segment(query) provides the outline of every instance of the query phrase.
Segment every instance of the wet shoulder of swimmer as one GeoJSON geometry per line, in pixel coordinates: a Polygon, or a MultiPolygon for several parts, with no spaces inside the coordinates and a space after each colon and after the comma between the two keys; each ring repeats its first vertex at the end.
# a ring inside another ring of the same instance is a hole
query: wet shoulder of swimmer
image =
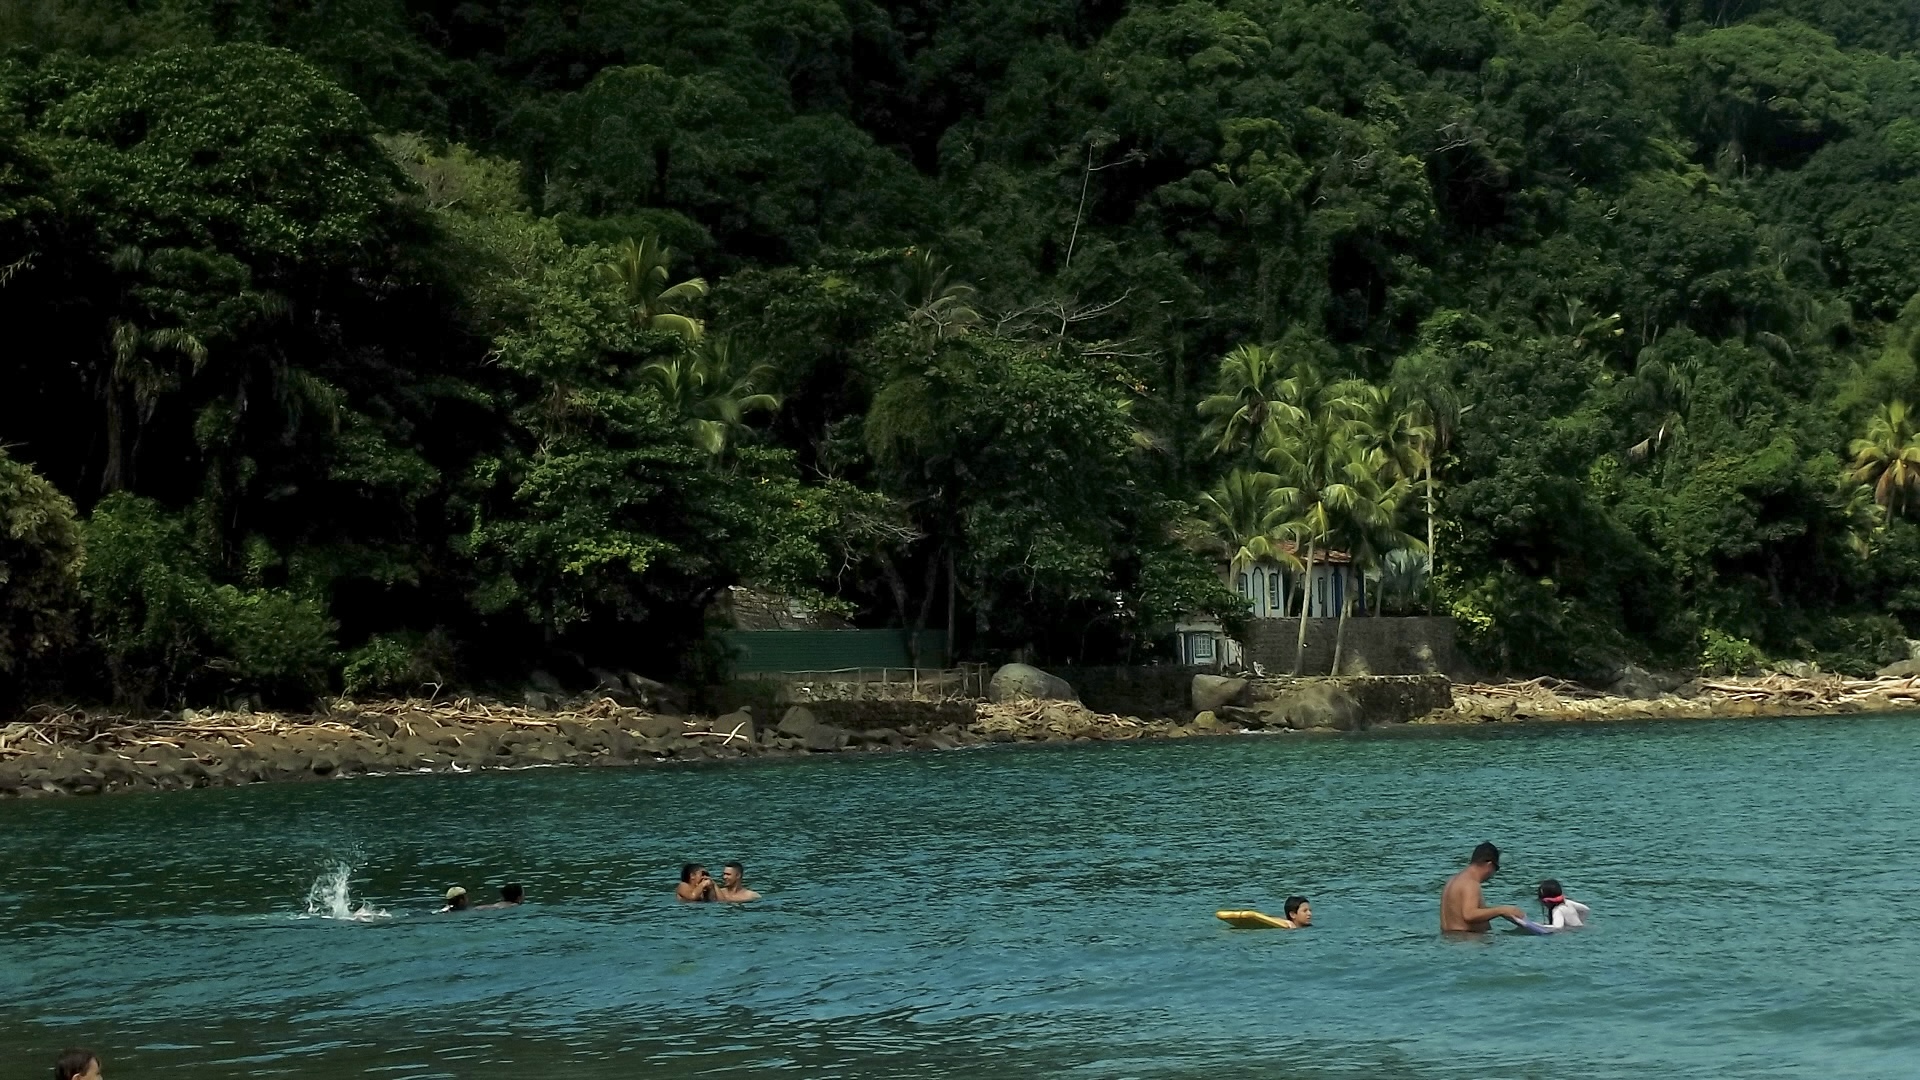
{"type": "Polygon", "coordinates": [[[499,900],[491,903],[471,907],[467,890],[459,886],[454,886],[448,889],[445,895],[445,905],[435,913],[445,913],[472,910],[495,910],[516,907],[524,902],[524,888],[518,884],[508,884],[501,887],[499,900]]]}
{"type": "Polygon", "coordinates": [[[744,884],[744,865],[735,861],[724,865],[721,880],[716,884],[703,864],[691,863],[683,864],[680,881],[675,890],[678,901],[689,903],[704,902],[741,903],[759,899],[761,895],[744,884]]]}

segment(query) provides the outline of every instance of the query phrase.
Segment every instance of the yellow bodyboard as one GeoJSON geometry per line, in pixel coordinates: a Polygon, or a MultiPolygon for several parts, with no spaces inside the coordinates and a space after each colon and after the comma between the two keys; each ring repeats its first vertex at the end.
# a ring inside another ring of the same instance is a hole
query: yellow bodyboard
{"type": "Polygon", "coordinates": [[[1215,917],[1237,929],[1291,928],[1290,924],[1284,920],[1257,911],[1245,910],[1217,910],[1215,917]]]}

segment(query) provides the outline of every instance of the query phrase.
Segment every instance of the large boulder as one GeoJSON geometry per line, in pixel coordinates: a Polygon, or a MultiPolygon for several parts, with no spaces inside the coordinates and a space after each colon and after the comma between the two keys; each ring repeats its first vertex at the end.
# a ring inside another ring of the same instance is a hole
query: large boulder
{"type": "Polygon", "coordinates": [[[812,712],[803,706],[790,706],[774,729],[781,735],[793,738],[804,738],[816,728],[821,725],[812,712]]]}
{"type": "Polygon", "coordinates": [[[1920,675],[1920,659],[1907,659],[1898,661],[1877,670],[1877,676],[1884,678],[1908,678],[1920,675]]]}
{"type": "Polygon", "coordinates": [[[595,678],[595,686],[593,692],[596,696],[610,699],[623,706],[638,706],[640,702],[639,698],[630,688],[622,675],[600,668],[592,668],[589,673],[595,678]]]}
{"type": "Polygon", "coordinates": [[[718,744],[727,745],[738,745],[743,738],[748,745],[754,741],[756,734],[756,727],[750,708],[743,708],[734,712],[720,716],[711,721],[708,729],[725,737],[713,741],[718,744]]]}
{"type": "Polygon", "coordinates": [[[1621,667],[1608,687],[1608,692],[1614,696],[1636,700],[1653,700],[1661,695],[1660,683],[1649,673],[1636,665],[1628,664],[1621,667]]]}
{"type": "Polygon", "coordinates": [[[831,752],[845,749],[850,742],[851,732],[826,724],[817,724],[802,737],[802,743],[807,750],[817,752],[831,752]]]}
{"type": "Polygon", "coordinates": [[[669,715],[643,716],[631,721],[631,728],[641,737],[653,739],[676,737],[685,729],[685,721],[682,717],[669,715]]]}
{"type": "Polygon", "coordinates": [[[1366,726],[1362,706],[1348,689],[1335,681],[1307,683],[1283,690],[1270,699],[1257,703],[1253,709],[1260,715],[1264,726],[1272,728],[1356,730],[1366,726]]]}
{"type": "Polygon", "coordinates": [[[1247,679],[1203,674],[1196,674],[1193,678],[1191,688],[1191,703],[1196,712],[1209,712],[1225,706],[1244,705],[1246,700],[1249,684],[1247,679]]]}
{"type": "Polygon", "coordinates": [[[1016,663],[1004,665],[996,671],[989,682],[988,695],[989,702],[1000,703],[1027,700],[1050,700],[1079,701],[1078,697],[1072,686],[1062,679],[1029,665],[1016,663]]]}
{"type": "Polygon", "coordinates": [[[640,707],[675,713],[684,712],[687,704],[685,696],[671,686],[629,671],[624,673],[624,678],[634,695],[640,707]]]}

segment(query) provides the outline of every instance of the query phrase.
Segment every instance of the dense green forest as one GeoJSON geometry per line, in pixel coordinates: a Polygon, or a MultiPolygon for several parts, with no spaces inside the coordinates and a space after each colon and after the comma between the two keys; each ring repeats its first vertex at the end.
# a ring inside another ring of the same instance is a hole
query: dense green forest
{"type": "Polygon", "coordinates": [[[703,631],[709,601],[738,583],[837,609],[865,626],[954,627],[964,656],[1086,661],[1164,657],[1172,619],[1189,610],[1235,616],[1216,560],[1350,549],[1378,582],[1372,605],[1452,613],[1483,668],[1589,676],[1624,661],[1729,669],[1797,657],[1857,671],[1899,656],[1920,621],[1920,533],[1908,520],[1920,478],[1920,215],[1920,6],[1891,0],[5,0],[0,28],[0,692],[163,703],[511,681],[535,665],[611,665],[693,679],[725,663],[703,631]]]}

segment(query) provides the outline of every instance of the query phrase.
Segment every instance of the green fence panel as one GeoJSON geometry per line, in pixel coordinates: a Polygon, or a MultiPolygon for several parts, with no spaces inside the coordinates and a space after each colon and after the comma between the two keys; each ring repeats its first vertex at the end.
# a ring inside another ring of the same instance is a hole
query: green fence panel
{"type": "MultiPolygon", "coordinates": [[[[716,634],[731,655],[735,674],[828,671],[856,668],[908,668],[914,666],[909,652],[909,634],[895,629],[861,630],[721,631],[716,634]]],[[[924,631],[921,635],[921,668],[942,668],[947,665],[945,632],[924,631]]]]}

